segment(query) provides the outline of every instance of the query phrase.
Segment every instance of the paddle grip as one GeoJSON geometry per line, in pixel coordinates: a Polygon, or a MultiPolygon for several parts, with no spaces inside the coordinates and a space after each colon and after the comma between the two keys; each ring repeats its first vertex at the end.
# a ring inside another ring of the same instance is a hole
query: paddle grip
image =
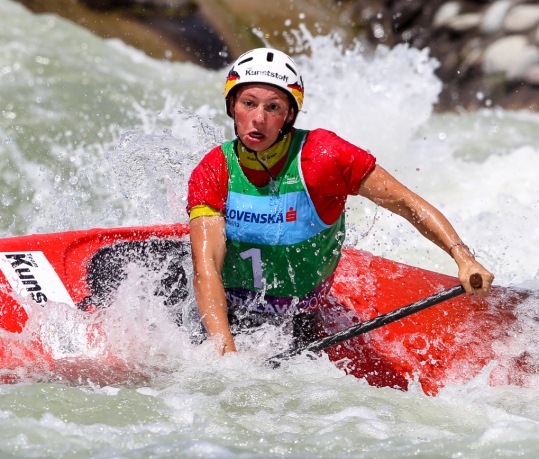
{"type": "Polygon", "coordinates": [[[475,289],[478,289],[482,287],[482,278],[480,274],[479,273],[475,273],[471,275],[469,281],[470,281],[470,285],[475,289]]]}

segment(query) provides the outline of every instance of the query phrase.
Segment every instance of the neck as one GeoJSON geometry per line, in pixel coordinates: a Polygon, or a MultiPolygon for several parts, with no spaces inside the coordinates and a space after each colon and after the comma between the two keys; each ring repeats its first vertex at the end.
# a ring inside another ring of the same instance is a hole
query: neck
{"type": "Polygon", "coordinates": [[[249,169],[258,170],[264,170],[264,167],[259,163],[262,162],[267,168],[271,168],[276,164],[286,155],[290,146],[292,136],[290,133],[283,136],[283,139],[279,141],[267,150],[259,152],[255,156],[255,152],[246,148],[241,142],[238,142],[238,153],[241,164],[249,169]]]}

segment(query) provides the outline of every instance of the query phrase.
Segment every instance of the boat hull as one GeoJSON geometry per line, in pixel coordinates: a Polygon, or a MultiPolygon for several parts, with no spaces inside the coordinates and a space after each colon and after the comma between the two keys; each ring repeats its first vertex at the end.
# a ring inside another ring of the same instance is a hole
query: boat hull
{"type": "MultiPolygon", "coordinates": [[[[0,368],[3,382],[15,382],[19,379],[17,370],[31,362],[49,367],[49,371],[65,368],[65,359],[44,348],[40,340],[20,340],[32,312],[37,307],[46,308],[51,301],[63,302],[74,308],[91,311],[103,304],[106,296],[122,281],[122,257],[154,257],[161,263],[163,253],[173,251],[188,264],[188,228],[185,224],[144,227],[88,230],[0,239],[0,368]]],[[[448,301],[328,349],[329,358],[348,373],[379,387],[386,386],[406,390],[412,380],[417,381],[426,393],[434,395],[447,382],[463,382],[475,376],[496,356],[491,345],[494,341],[503,339],[508,327],[515,322],[514,307],[526,298],[527,293],[495,286],[492,296],[487,300],[467,295],[448,301]]],[[[458,284],[456,278],[380,258],[364,251],[345,249],[336,273],[331,295],[338,301],[324,313],[324,333],[331,333],[388,312],[458,284]]],[[[175,265],[171,282],[162,288],[170,301],[182,299],[182,290],[171,286],[186,281],[184,272],[175,265]]],[[[108,368],[117,366],[122,373],[121,362],[109,362],[108,368]]]]}
{"type": "MultiPolygon", "coordinates": [[[[419,312],[327,350],[331,359],[337,362],[349,373],[359,378],[365,378],[371,385],[393,387],[406,390],[412,380],[417,381],[426,394],[435,395],[445,383],[463,383],[478,375],[484,367],[497,358],[493,343],[502,342],[517,319],[514,308],[530,297],[531,292],[493,286],[491,296],[487,299],[465,294],[419,312]]],[[[356,313],[360,321],[368,320],[459,284],[457,278],[395,262],[357,250],[346,250],[340,263],[332,292],[347,309],[356,313]]],[[[492,383],[518,383],[520,375],[508,373],[490,378],[492,383]]]]}

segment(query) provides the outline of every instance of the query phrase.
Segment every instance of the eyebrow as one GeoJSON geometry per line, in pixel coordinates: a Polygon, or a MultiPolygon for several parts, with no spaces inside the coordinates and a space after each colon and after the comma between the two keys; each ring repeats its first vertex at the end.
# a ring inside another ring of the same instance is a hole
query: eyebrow
{"type": "MultiPolygon", "coordinates": [[[[253,98],[259,100],[259,97],[255,95],[249,94],[248,91],[246,91],[242,93],[240,97],[244,96],[253,98]]],[[[283,99],[276,95],[269,97],[268,101],[283,101],[283,99]]]]}

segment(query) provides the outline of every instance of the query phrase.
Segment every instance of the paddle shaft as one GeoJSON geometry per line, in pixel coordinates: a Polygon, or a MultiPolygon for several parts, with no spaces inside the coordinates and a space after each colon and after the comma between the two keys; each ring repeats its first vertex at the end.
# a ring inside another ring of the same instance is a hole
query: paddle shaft
{"type": "MultiPolygon", "coordinates": [[[[309,351],[314,352],[322,350],[378,328],[396,321],[427,308],[456,297],[462,295],[465,291],[461,284],[413,303],[346,329],[329,336],[314,341],[303,346],[298,347],[274,356],[267,361],[270,363],[277,364],[279,360],[286,359],[305,351],[309,351]]],[[[479,288],[482,284],[476,280],[475,273],[471,279],[472,287],[479,288]]]]}

